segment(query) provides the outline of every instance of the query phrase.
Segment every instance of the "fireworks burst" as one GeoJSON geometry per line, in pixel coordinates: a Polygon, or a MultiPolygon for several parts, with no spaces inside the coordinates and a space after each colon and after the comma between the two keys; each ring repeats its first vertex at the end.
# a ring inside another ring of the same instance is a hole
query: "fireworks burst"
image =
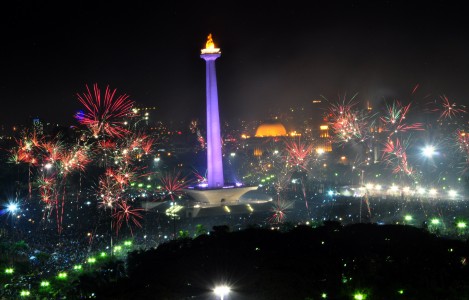
{"type": "Polygon", "coordinates": [[[329,122],[335,138],[338,143],[346,143],[351,141],[366,142],[370,137],[370,127],[373,126],[373,116],[367,112],[354,108],[358,104],[354,100],[356,96],[355,94],[347,103],[344,98],[342,103],[331,104],[329,111],[329,122]]]}
{"type": "Polygon", "coordinates": [[[389,136],[392,136],[394,134],[406,132],[413,130],[423,130],[423,123],[415,123],[407,124],[406,120],[411,104],[406,105],[402,105],[399,101],[395,101],[390,105],[386,105],[386,114],[380,118],[380,119],[384,125],[384,131],[390,132],[389,136]]]}
{"type": "Polygon", "coordinates": [[[440,96],[441,102],[440,116],[439,119],[446,119],[459,116],[460,114],[464,114],[467,113],[465,107],[461,107],[461,108],[455,103],[457,102],[451,102],[447,96],[443,95],[444,96],[440,96]]]}
{"type": "Polygon", "coordinates": [[[116,89],[112,90],[107,85],[104,95],[104,100],[101,96],[101,91],[96,83],[93,86],[93,93],[86,84],[86,92],[82,94],[77,94],[77,98],[86,107],[86,112],[80,112],[75,115],[75,118],[82,124],[87,126],[91,131],[93,136],[97,137],[102,134],[106,134],[113,137],[121,137],[128,133],[129,131],[123,127],[124,123],[121,118],[133,116],[132,109],[134,102],[130,100],[128,95],[124,94],[115,98],[116,89]]]}
{"type": "Polygon", "coordinates": [[[283,223],[284,221],[285,223],[287,210],[292,206],[293,202],[288,202],[283,200],[279,200],[275,203],[271,209],[272,215],[272,216],[268,218],[269,223],[276,224],[283,223]]]}
{"type": "MultiPolygon", "coordinates": [[[[129,198],[130,183],[136,181],[139,177],[149,175],[144,172],[145,167],[137,167],[135,163],[141,163],[144,156],[152,153],[154,139],[142,133],[131,133],[127,128],[135,128],[126,124],[124,118],[134,117],[132,108],[133,103],[127,95],[116,96],[116,90],[111,90],[108,85],[103,94],[95,83],[92,90],[86,85],[86,92],[82,94],[77,94],[79,101],[87,108],[75,115],[79,122],[87,127],[92,132],[93,138],[86,131],[77,136],[77,143],[70,143],[60,135],[53,136],[24,131],[22,138],[16,139],[16,146],[10,150],[11,157],[9,161],[16,164],[28,164],[29,190],[32,194],[32,177],[36,183],[40,203],[44,206],[44,220],[49,219],[54,211],[58,233],[62,233],[63,228],[62,224],[69,212],[66,207],[73,198],[67,188],[75,186],[70,180],[75,179],[72,173],[80,173],[79,190],[76,194],[77,210],[81,207],[78,203],[81,193],[82,175],[86,170],[89,164],[97,162],[104,172],[99,178],[96,192],[100,207],[109,208],[116,219],[115,224],[119,229],[123,222],[131,222],[137,226],[139,209],[131,208],[124,199],[129,198]]],[[[18,177],[21,170],[18,166],[18,177]]]]}
{"type": "Polygon", "coordinates": [[[116,206],[115,211],[112,216],[113,218],[113,226],[116,231],[116,236],[121,228],[124,221],[130,230],[132,236],[133,234],[132,224],[140,228],[142,227],[139,219],[143,218],[140,212],[144,210],[143,208],[133,208],[129,205],[128,205],[126,201],[119,201],[116,206]]]}
{"type": "Polygon", "coordinates": [[[465,106],[460,105],[458,106],[455,102],[451,102],[449,98],[447,96],[444,95],[440,96],[440,102],[434,102],[430,103],[430,104],[436,107],[430,108],[430,111],[440,113],[438,120],[440,121],[446,119],[450,119],[454,117],[457,117],[463,114],[467,113],[465,106]]]}
{"type": "Polygon", "coordinates": [[[168,197],[173,201],[178,197],[183,194],[183,189],[187,188],[190,184],[190,181],[187,180],[187,176],[183,176],[180,171],[174,172],[169,172],[162,175],[159,178],[163,187],[162,188],[165,193],[166,194],[162,197],[162,201],[163,200],[168,197]]]}
{"type": "Polygon", "coordinates": [[[63,152],[61,159],[61,166],[62,172],[66,175],[71,172],[75,171],[75,170],[83,172],[85,169],[87,164],[91,162],[91,160],[86,150],[82,147],[74,147],[73,149],[67,150],[63,152]]]}
{"type": "Polygon", "coordinates": [[[394,140],[389,138],[386,142],[383,149],[383,159],[387,165],[392,166],[393,173],[397,173],[402,172],[405,174],[409,175],[413,174],[413,169],[409,166],[408,161],[406,150],[408,146],[408,143],[402,143],[399,138],[395,138],[394,140]]]}
{"type": "Polygon", "coordinates": [[[199,185],[200,184],[207,183],[207,178],[199,173],[197,170],[193,170],[193,172],[192,172],[195,177],[195,179],[199,185]]]}
{"type": "Polygon", "coordinates": [[[114,207],[114,203],[118,201],[122,190],[121,190],[119,186],[112,178],[112,172],[108,170],[105,174],[100,177],[98,184],[98,198],[101,199],[99,206],[105,209],[114,207]]]}
{"type": "Polygon", "coordinates": [[[303,142],[299,139],[296,141],[292,139],[285,140],[287,155],[287,163],[290,165],[298,167],[296,168],[306,169],[309,161],[312,156],[311,155],[313,151],[313,144],[311,143],[303,142]]]}

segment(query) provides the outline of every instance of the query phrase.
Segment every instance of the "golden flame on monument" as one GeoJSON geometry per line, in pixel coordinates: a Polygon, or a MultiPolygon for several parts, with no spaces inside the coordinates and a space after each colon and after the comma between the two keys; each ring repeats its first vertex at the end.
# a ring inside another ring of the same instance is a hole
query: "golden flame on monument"
{"type": "Polygon", "coordinates": [[[207,38],[206,47],[205,49],[201,49],[201,53],[204,54],[212,54],[221,53],[220,50],[220,48],[215,48],[215,45],[212,38],[212,34],[210,33],[207,38]]]}
{"type": "Polygon", "coordinates": [[[206,49],[214,49],[215,47],[212,37],[212,34],[210,33],[207,38],[206,47],[206,49]]]}

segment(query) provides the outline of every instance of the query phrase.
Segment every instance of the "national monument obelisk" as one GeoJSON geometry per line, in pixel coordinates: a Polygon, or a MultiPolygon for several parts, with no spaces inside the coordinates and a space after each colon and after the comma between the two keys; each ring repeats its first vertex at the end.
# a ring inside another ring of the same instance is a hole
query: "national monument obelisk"
{"type": "Polygon", "coordinates": [[[206,61],[206,108],[207,130],[207,180],[208,188],[220,188],[224,186],[224,182],[222,156],[222,149],[220,127],[220,122],[218,104],[218,96],[215,60],[221,56],[220,48],[215,48],[211,33],[209,34],[206,44],[206,48],[201,50],[201,58],[206,61]]]}
{"type": "MultiPolygon", "coordinates": [[[[206,61],[206,95],[207,143],[207,186],[200,185],[189,187],[182,190],[194,199],[196,204],[187,208],[187,214],[193,217],[197,216],[202,208],[218,206],[223,206],[228,213],[231,211],[226,206],[240,206],[240,197],[250,191],[256,190],[259,186],[245,186],[241,183],[230,183],[225,185],[223,170],[222,143],[218,102],[218,93],[215,60],[221,56],[221,50],[215,46],[210,33],[206,43],[206,48],[201,50],[200,57],[206,61]]],[[[245,210],[252,212],[253,208],[248,203],[245,210]]],[[[252,203],[261,203],[266,201],[254,199],[252,203]]],[[[244,206],[249,202],[243,201],[244,206]]]]}
{"type": "MultiPolygon", "coordinates": [[[[206,44],[206,48],[201,50],[201,58],[206,61],[206,94],[207,142],[207,186],[203,188],[199,187],[191,187],[184,190],[187,193],[198,203],[207,206],[220,206],[237,205],[241,196],[249,191],[257,189],[257,186],[244,186],[241,184],[232,184],[225,185],[223,172],[222,149],[222,145],[218,104],[218,96],[215,60],[221,56],[220,48],[215,48],[211,33],[209,35],[206,44]]],[[[194,210],[193,216],[197,214],[194,210]]]]}

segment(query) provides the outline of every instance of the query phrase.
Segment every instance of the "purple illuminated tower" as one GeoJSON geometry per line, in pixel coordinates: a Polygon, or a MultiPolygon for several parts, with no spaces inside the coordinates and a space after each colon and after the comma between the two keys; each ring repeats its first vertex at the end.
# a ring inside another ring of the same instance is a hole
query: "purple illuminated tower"
{"type": "Polygon", "coordinates": [[[231,213],[227,206],[242,206],[247,205],[246,209],[250,212],[254,211],[250,203],[262,203],[263,200],[254,199],[248,200],[240,200],[241,196],[250,191],[256,190],[259,186],[244,186],[240,183],[225,186],[224,183],[222,157],[222,146],[220,130],[220,123],[218,105],[218,97],[216,76],[215,61],[221,54],[220,49],[215,47],[211,34],[207,38],[206,48],[201,50],[201,56],[206,62],[206,87],[207,109],[207,188],[201,186],[191,187],[183,190],[194,199],[196,204],[187,210],[187,214],[193,217],[199,214],[200,210],[204,208],[219,206],[224,206],[223,213],[231,213]]]}
{"type": "Polygon", "coordinates": [[[220,49],[215,47],[212,39],[212,35],[210,33],[206,44],[206,48],[201,50],[201,56],[206,62],[206,94],[207,141],[207,174],[208,188],[220,188],[224,186],[223,168],[222,159],[222,151],[220,127],[217,84],[215,61],[221,54],[220,49]]]}

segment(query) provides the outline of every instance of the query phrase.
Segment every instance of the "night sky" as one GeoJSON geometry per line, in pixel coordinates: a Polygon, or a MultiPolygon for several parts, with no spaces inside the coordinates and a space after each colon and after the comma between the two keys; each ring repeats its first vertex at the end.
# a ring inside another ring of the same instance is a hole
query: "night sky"
{"type": "Polygon", "coordinates": [[[221,47],[222,55],[217,61],[217,71],[221,118],[266,119],[271,108],[300,104],[310,107],[311,100],[323,97],[334,101],[340,96],[358,94],[357,99],[369,101],[377,107],[383,100],[407,100],[416,84],[420,84],[419,93],[428,100],[444,94],[457,103],[469,103],[469,36],[465,28],[469,22],[462,1],[383,1],[221,1],[128,1],[124,3],[109,1],[14,1],[0,10],[1,25],[0,96],[3,107],[0,111],[0,124],[25,123],[31,117],[37,116],[47,121],[75,124],[74,113],[81,108],[75,94],[85,92],[85,84],[98,83],[103,89],[107,85],[129,95],[139,106],[155,106],[159,109],[153,118],[172,119],[204,118],[205,102],[205,63],[200,57],[200,49],[204,47],[207,35],[212,33],[217,47],[221,47]]]}

